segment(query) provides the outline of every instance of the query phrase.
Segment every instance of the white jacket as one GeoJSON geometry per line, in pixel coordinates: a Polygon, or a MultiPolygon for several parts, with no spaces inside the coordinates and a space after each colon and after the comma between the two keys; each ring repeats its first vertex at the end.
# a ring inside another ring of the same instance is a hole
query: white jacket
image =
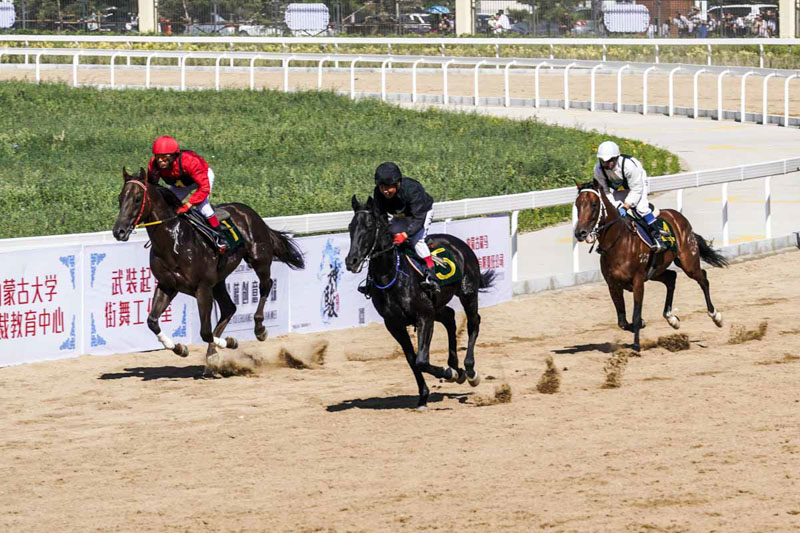
{"type": "Polygon", "coordinates": [[[618,159],[617,164],[613,170],[606,170],[601,167],[599,160],[594,169],[594,177],[598,182],[611,203],[616,206],[619,202],[614,197],[614,191],[623,190],[628,190],[624,202],[631,206],[637,206],[642,199],[646,200],[647,195],[646,186],[646,180],[647,174],[642,165],[636,158],[622,155],[618,159]]]}

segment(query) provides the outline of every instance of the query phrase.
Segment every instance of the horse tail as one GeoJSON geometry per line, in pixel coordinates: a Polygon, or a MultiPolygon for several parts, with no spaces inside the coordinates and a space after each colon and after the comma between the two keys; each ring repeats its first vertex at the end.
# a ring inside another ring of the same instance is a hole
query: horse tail
{"type": "Polygon", "coordinates": [[[480,275],[479,292],[485,292],[493,286],[496,276],[496,272],[493,270],[488,270],[480,275]]]}
{"type": "Polygon", "coordinates": [[[710,243],[707,242],[701,235],[694,233],[695,238],[698,244],[701,259],[702,259],[709,264],[716,267],[726,267],[729,265],[729,261],[718,251],[712,248],[710,243]]]}
{"type": "Polygon", "coordinates": [[[303,254],[295,240],[289,237],[287,233],[268,228],[272,241],[274,253],[277,259],[286,264],[294,270],[303,269],[305,265],[303,254]]]}

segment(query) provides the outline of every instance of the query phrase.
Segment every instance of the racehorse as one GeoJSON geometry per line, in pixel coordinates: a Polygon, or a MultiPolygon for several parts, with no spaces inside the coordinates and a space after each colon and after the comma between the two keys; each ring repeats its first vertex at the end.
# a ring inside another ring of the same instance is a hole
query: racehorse
{"type": "Polygon", "coordinates": [[[351,243],[345,264],[349,272],[357,273],[361,271],[365,262],[369,261],[368,272],[373,281],[369,295],[375,308],[383,318],[387,329],[401,346],[414,375],[419,389],[418,410],[426,409],[429,391],[422,374],[424,372],[451,382],[467,382],[476,387],[482,379],[474,368],[474,348],[479,333],[478,292],[492,286],[494,271],[481,274],[478,260],[471,248],[459,238],[443,234],[433,234],[428,237],[437,247],[444,247],[452,253],[454,261],[464,276],[458,282],[442,286],[436,295],[432,295],[420,287],[420,279],[407,263],[401,251],[394,245],[387,218],[379,214],[371,196],[361,205],[354,195],[352,201],[354,215],[349,227],[351,243]],[[428,361],[434,321],[442,322],[448,333],[448,368],[431,365],[428,361]],[[468,344],[463,370],[458,363],[455,311],[446,304],[455,296],[459,298],[467,316],[468,344]],[[418,335],[418,349],[415,354],[406,326],[414,325],[418,335]]]}
{"type": "Polygon", "coordinates": [[[206,356],[206,373],[213,373],[213,366],[220,361],[216,348],[237,348],[239,342],[234,338],[221,339],[221,335],[237,309],[225,287],[225,279],[244,260],[255,272],[259,279],[259,302],[254,316],[256,337],[262,342],[267,338],[267,330],[263,324],[265,303],[272,287],[270,269],[274,257],[296,270],[304,267],[303,255],[296,243],[285,234],[271,229],[252,208],[240,203],[217,205],[230,213],[231,220],[240,231],[244,244],[219,257],[216,250],[191,224],[185,216],[176,216],[175,211],[181,204],[177,197],[167,188],[148,182],[145,170],[141,168],[138,174],[129,175],[123,167],[123,185],[119,197],[119,214],[113,229],[113,235],[119,241],[127,241],[134,228],[141,223],[147,223],[146,229],[152,245],[150,252],[150,268],[157,281],[147,325],[165,347],[183,358],[188,355],[188,347],[173,342],[160,328],[158,319],[178,292],[196,297],[201,324],[201,337],[208,345],[206,356]],[[213,300],[219,305],[220,317],[212,332],[211,315],[213,300]]]}
{"type": "Polygon", "coordinates": [[[601,271],[608,286],[611,298],[616,308],[619,328],[634,332],[633,350],[640,351],[639,334],[644,325],[641,315],[645,283],[649,278],[663,283],[667,290],[663,316],[674,329],[680,328],[680,318],[671,312],[677,272],[667,269],[673,262],[701,287],[705,298],[708,314],[719,328],[723,325],[722,313],[715,309],[711,301],[707,273],[700,265],[700,258],[717,268],[727,266],[728,262],[720,253],[713,249],[703,237],[693,231],[690,223],[680,212],[673,210],[660,210],[659,217],[667,221],[673,229],[677,250],[671,248],[653,257],[649,246],[638,237],[633,221],[629,218],[623,218],[600,189],[597,181],[578,185],[578,195],[575,201],[578,218],[574,231],[575,238],[579,241],[597,242],[601,271]],[[623,290],[633,291],[634,300],[632,323],[627,323],[623,290]]]}

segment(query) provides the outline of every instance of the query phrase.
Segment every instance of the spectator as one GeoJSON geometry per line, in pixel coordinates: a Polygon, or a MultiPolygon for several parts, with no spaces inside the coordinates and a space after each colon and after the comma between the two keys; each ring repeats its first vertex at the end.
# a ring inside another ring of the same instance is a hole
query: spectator
{"type": "Polygon", "coordinates": [[[497,12],[497,26],[494,33],[502,33],[507,32],[511,28],[511,24],[509,19],[507,15],[506,15],[502,9],[497,12]]]}

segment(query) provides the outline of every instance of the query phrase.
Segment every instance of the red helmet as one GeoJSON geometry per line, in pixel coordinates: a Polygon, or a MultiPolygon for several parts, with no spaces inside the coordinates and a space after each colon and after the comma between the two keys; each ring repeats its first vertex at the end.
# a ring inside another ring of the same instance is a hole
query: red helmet
{"type": "Polygon", "coordinates": [[[161,136],[155,140],[152,148],[152,152],[154,155],[165,154],[172,154],[180,151],[178,142],[172,137],[168,136],[161,136]]]}

